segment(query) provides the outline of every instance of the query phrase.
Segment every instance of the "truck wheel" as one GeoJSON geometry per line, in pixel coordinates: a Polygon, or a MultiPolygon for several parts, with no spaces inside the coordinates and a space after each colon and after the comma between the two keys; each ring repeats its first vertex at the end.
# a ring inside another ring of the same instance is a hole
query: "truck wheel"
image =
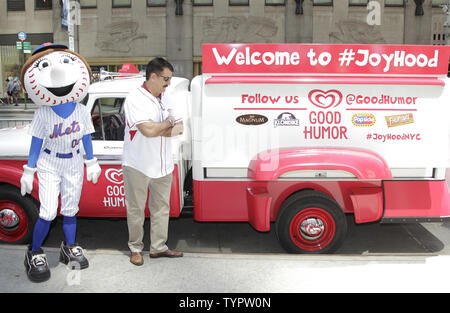
{"type": "Polygon", "coordinates": [[[0,186],[0,242],[2,243],[25,244],[31,241],[34,226],[38,218],[38,206],[30,196],[22,197],[19,189],[16,187],[8,185],[0,186]]]}
{"type": "Polygon", "coordinates": [[[339,205],[330,197],[320,192],[314,191],[305,191],[294,195],[287,199],[283,204],[280,209],[276,223],[276,232],[281,245],[287,251],[293,253],[306,253],[311,254],[330,253],[336,250],[344,240],[347,230],[347,223],[345,215],[339,205]]]}

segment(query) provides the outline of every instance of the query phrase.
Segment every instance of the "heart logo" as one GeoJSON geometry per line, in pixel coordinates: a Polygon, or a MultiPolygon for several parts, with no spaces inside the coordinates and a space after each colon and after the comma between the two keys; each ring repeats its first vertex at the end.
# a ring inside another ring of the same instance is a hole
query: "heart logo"
{"type": "Polygon", "coordinates": [[[106,169],[105,176],[107,179],[109,181],[115,184],[122,184],[123,182],[123,176],[122,169],[117,169],[111,168],[107,170],[106,169]]]}
{"type": "Polygon", "coordinates": [[[311,103],[320,108],[325,109],[338,106],[342,101],[343,97],[342,94],[338,90],[334,90],[324,91],[317,89],[315,89],[310,92],[308,96],[311,103]]]}

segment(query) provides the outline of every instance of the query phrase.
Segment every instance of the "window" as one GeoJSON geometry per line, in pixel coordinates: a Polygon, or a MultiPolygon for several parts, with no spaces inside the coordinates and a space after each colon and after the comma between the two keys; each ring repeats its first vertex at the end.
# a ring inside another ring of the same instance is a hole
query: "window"
{"type": "Polygon", "coordinates": [[[446,34],[444,33],[433,33],[433,38],[431,43],[434,45],[446,45],[446,34]]]}
{"type": "Polygon", "coordinates": [[[368,2],[368,0],[349,0],[349,6],[367,6],[368,2]]]}
{"type": "Polygon", "coordinates": [[[25,11],[25,0],[7,0],[7,11],[25,11]]]}
{"type": "Polygon", "coordinates": [[[122,109],[124,98],[97,98],[93,106],[92,113],[92,120],[95,132],[91,135],[93,140],[103,140],[122,141],[124,138],[125,121],[122,109]]]}
{"type": "Polygon", "coordinates": [[[331,6],[333,5],[333,1],[331,0],[313,0],[313,6],[331,6]]]}
{"type": "Polygon", "coordinates": [[[196,6],[212,6],[213,4],[213,0],[191,0],[193,1],[193,5],[196,6]]]}
{"type": "Polygon", "coordinates": [[[131,0],[112,0],[112,7],[115,8],[123,8],[121,7],[127,8],[131,8],[131,0]]]}
{"type": "Polygon", "coordinates": [[[232,6],[248,6],[249,4],[249,0],[229,0],[229,5],[232,6]]]}
{"type": "Polygon", "coordinates": [[[35,0],[35,10],[51,10],[52,8],[52,0],[35,0]]]}
{"type": "Polygon", "coordinates": [[[448,0],[432,0],[432,6],[434,7],[438,7],[443,5],[447,5],[448,4],[448,0]]]}
{"type": "Polygon", "coordinates": [[[147,0],[147,6],[150,7],[159,7],[166,6],[166,0],[147,0]]]}
{"type": "Polygon", "coordinates": [[[97,6],[97,0],[80,0],[80,7],[83,8],[96,8],[97,6]]]}
{"type": "Polygon", "coordinates": [[[385,0],[385,6],[389,6],[393,7],[394,6],[403,7],[404,5],[404,0],[385,0]]]}
{"type": "Polygon", "coordinates": [[[278,6],[278,5],[280,6],[285,5],[286,0],[265,0],[265,5],[274,6],[278,6]]]}

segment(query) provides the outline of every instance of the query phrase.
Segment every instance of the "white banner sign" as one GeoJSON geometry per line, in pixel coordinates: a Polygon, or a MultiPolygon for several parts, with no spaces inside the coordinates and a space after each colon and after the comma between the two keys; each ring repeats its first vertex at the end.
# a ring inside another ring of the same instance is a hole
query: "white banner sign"
{"type": "Polygon", "coordinates": [[[205,84],[205,94],[202,105],[203,110],[202,119],[203,126],[202,139],[202,167],[237,167],[246,168],[251,160],[257,153],[270,149],[285,147],[353,147],[369,149],[381,155],[391,168],[447,167],[449,158],[449,115],[448,96],[443,95],[444,87],[437,85],[433,86],[383,85],[358,84],[354,85],[330,84],[205,84]]]}

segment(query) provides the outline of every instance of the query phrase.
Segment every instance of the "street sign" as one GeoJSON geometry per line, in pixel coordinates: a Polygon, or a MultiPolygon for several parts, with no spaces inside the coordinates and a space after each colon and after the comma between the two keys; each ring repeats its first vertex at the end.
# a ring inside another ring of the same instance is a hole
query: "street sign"
{"type": "Polygon", "coordinates": [[[19,32],[18,35],[18,39],[23,42],[24,41],[26,40],[27,36],[28,35],[24,32],[19,32]]]}
{"type": "Polygon", "coordinates": [[[31,53],[31,42],[28,42],[16,41],[16,46],[17,50],[24,50],[24,53],[31,53]]]}

